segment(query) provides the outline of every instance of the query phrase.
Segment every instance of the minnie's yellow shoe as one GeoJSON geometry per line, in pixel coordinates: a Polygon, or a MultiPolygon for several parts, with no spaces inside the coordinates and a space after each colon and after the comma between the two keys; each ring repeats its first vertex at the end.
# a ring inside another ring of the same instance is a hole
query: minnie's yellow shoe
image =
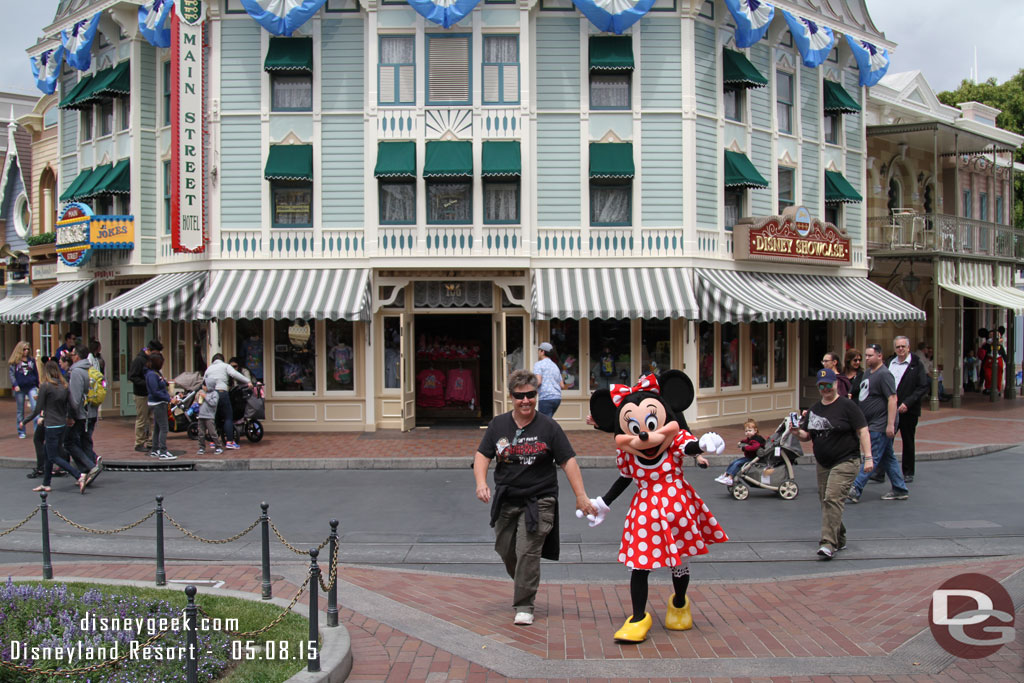
{"type": "Polygon", "coordinates": [[[628,618],[622,627],[613,636],[615,640],[620,641],[639,643],[645,640],[650,629],[653,623],[653,619],[649,613],[645,613],[645,618],[638,622],[631,622],[632,617],[628,618]]]}
{"type": "Polygon", "coordinates": [[[664,624],[666,629],[671,630],[683,631],[692,629],[693,625],[693,621],[691,613],[689,596],[687,596],[683,607],[679,608],[674,606],[674,602],[675,594],[669,597],[664,624]]]}

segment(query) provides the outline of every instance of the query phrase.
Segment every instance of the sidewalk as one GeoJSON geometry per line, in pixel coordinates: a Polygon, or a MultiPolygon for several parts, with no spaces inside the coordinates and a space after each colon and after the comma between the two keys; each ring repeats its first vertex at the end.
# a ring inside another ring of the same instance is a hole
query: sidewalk
{"type": "MultiPolygon", "coordinates": [[[[665,631],[660,622],[671,589],[663,576],[652,584],[650,607],[656,622],[647,641],[639,645],[617,645],[611,637],[629,612],[628,582],[578,584],[541,583],[535,625],[525,628],[511,625],[511,582],[389,570],[343,567],[339,569],[340,620],[351,636],[354,665],[349,681],[498,681],[502,680],[615,681],[635,680],[838,681],[1024,681],[1024,641],[1020,638],[983,660],[959,660],[940,649],[929,632],[927,617],[931,592],[950,576],[977,571],[1002,581],[1018,605],[1018,624],[1024,604],[1024,557],[997,560],[859,573],[840,559],[826,565],[836,573],[810,578],[734,583],[701,582],[698,562],[689,594],[694,608],[694,629],[685,633],[665,631]]],[[[248,566],[175,564],[167,566],[167,579],[222,580],[228,588],[260,595],[260,569],[248,566]]],[[[150,564],[55,563],[54,578],[134,579],[151,585],[154,570],[150,564]]],[[[274,597],[293,597],[303,575],[303,564],[274,567],[286,576],[274,582],[274,597]]],[[[38,565],[0,565],[2,577],[39,578],[38,565]]]]}
{"type": "MultiPolygon", "coordinates": [[[[180,457],[171,465],[195,464],[197,469],[328,469],[459,468],[468,466],[482,436],[482,430],[469,428],[438,428],[401,431],[310,433],[267,433],[262,441],[253,445],[242,437],[240,450],[196,457],[196,444],[183,432],[169,434],[168,448],[180,457]]],[[[923,461],[972,456],[998,450],[1024,442],[1024,399],[1006,400],[990,403],[986,395],[970,394],[961,408],[953,409],[945,402],[939,412],[924,411],[917,432],[917,460],[923,461]]],[[[95,446],[107,466],[140,464],[148,466],[158,464],[146,454],[134,452],[134,418],[102,418],[95,433],[95,446]]],[[[0,467],[26,467],[34,463],[34,451],[31,439],[17,439],[13,399],[0,401],[0,467]]],[[[612,466],[613,445],[609,434],[590,429],[567,432],[583,466],[612,466]]],[[[737,456],[736,443],[743,438],[742,420],[736,424],[716,429],[728,445],[725,454],[710,458],[713,465],[725,465],[737,456]]],[[[774,423],[760,425],[765,436],[778,426],[774,423]]],[[[901,451],[901,441],[897,438],[895,449],[901,451]]]]}

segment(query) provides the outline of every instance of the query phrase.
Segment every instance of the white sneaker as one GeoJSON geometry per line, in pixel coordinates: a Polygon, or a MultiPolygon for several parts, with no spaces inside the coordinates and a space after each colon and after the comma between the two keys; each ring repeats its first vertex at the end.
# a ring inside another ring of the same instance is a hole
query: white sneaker
{"type": "Polygon", "coordinates": [[[735,483],[733,477],[727,474],[723,474],[716,478],[715,481],[727,486],[731,486],[735,483]]]}
{"type": "Polygon", "coordinates": [[[834,554],[833,550],[827,546],[822,546],[817,550],[817,555],[821,556],[826,560],[831,560],[834,554]]]}
{"type": "Polygon", "coordinates": [[[534,615],[531,613],[523,612],[519,612],[515,614],[514,623],[516,625],[532,625],[534,621],[534,615]]]}

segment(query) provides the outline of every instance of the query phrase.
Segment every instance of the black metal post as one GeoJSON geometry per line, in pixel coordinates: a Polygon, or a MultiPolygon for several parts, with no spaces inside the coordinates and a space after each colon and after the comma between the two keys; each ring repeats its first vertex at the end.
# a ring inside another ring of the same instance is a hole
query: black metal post
{"type": "Polygon", "coordinates": [[[262,538],[262,599],[267,600],[271,599],[272,595],[272,589],[270,573],[270,554],[269,521],[268,512],[269,504],[266,502],[260,502],[261,512],[260,518],[262,538]]]}
{"type": "Polygon", "coordinates": [[[337,627],[339,624],[339,618],[337,600],[337,584],[338,580],[337,573],[336,564],[338,541],[338,536],[337,532],[339,521],[333,518],[330,522],[331,532],[330,531],[328,576],[333,576],[334,580],[328,591],[327,627],[337,627]]]}
{"type": "Polygon", "coordinates": [[[307,672],[320,672],[318,612],[318,586],[320,571],[317,562],[318,548],[311,548],[309,552],[311,559],[309,589],[309,646],[308,650],[311,654],[315,645],[315,656],[308,657],[307,672]]]}
{"type": "Polygon", "coordinates": [[[159,494],[156,498],[156,570],[155,582],[157,586],[162,586],[166,584],[164,545],[163,512],[162,502],[164,497],[159,494]]]}
{"type": "MultiPolygon", "coordinates": [[[[48,495],[46,491],[40,493],[41,502],[40,506],[41,514],[42,549],[43,553],[43,579],[53,579],[48,521],[48,510],[47,497],[48,495]]],[[[47,462],[45,466],[51,467],[47,462]]]]}
{"type": "Polygon", "coordinates": [[[197,622],[197,608],[194,601],[197,590],[194,585],[186,585],[185,592],[187,599],[187,605],[185,609],[187,653],[186,660],[186,683],[198,683],[198,647],[196,630],[197,622]]]}

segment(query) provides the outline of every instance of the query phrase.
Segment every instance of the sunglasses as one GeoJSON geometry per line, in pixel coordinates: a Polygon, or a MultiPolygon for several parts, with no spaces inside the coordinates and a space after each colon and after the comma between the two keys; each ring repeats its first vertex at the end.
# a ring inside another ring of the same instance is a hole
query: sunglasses
{"type": "Polygon", "coordinates": [[[512,391],[511,393],[512,397],[518,400],[529,399],[534,399],[537,395],[537,390],[532,390],[530,391],[522,392],[512,391]]]}
{"type": "Polygon", "coordinates": [[[851,358],[851,362],[861,362],[862,360],[862,358],[861,357],[857,357],[852,359],[851,358]]]}
{"type": "Polygon", "coordinates": [[[819,383],[816,387],[820,390],[828,390],[832,388],[833,387],[833,383],[819,383]]]}

